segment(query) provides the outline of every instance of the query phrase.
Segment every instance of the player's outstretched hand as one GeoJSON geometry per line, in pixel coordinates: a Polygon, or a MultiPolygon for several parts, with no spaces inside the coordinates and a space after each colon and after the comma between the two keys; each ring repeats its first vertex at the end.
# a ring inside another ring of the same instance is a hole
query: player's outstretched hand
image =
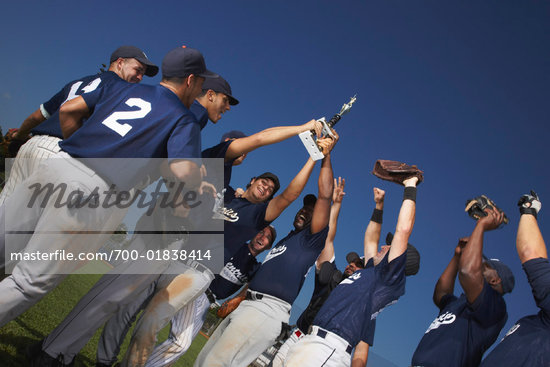
{"type": "Polygon", "coordinates": [[[334,178],[334,182],[333,195],[332,199],[334,203],[341,203],[345,194],[344,190],[345,184],[345,179],[338,177],[338,179],[334,178]]]}
{"type": "Polygon", "coordinates": [[[384,201],[385,195],[385,191],[376,187],[374,187],[373,190],[374,195],[374,199],[375,203],[383,203],[384,201]]]}
{"type": "Polygon", "coordinates": [[[330,153],[338,141],[339,140],[339,136],[334,129],[331,129],[333,136],[328,136],[321,138],[317,139],[317,143],[321,150],[324,155],[326,155],[330,153]]]}
{"type": "Polygon", "coordinates": [[[485,231],[493,230],[499,227],[503,223],[504,219],[504,213],[501,211],[493,207],[488,207],[483,211],[488,215],[482,217],[478,220],[478,224],[482,225],[485,231]]]}
{"type": "Polygon", "coordinates": [[[301,126],[305,129],[302,131],[314,131],[317,137],[321,137],[322,135],[323,124],[319,121],[313,119],[301,126]]]}

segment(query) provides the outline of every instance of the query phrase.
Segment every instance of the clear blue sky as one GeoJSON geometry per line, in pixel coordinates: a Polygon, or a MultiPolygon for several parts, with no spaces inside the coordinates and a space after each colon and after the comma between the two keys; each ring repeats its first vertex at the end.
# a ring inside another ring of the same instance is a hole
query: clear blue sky
{"type": "MultiPolygon", "coordinates": [[[[451,257],[458,238],[471,232],[474,222],[463,213],[465,200],[483,193],[494,199],[510,216],[510,225],[486,235],[485,253],[508,263],[516,276],[516,289],[506,297],[510,318],[502,334],[521,316],[537,311],[514,248],[518,216],[515,204],[521,194],[534,187],[543,200],[543,210],[539,218],[544,236],[550,233],[545,207],[550,201],[548,164],[550,79],[550,3],[537,1],[470,1],[452,2],[430,1],[228,1],[96,2],[62,1],[11,1],[3,5],[0,17],[0,122],[3,129],[19,126],[22,120],[70,80],[96,72],[120,44],[139,45],[159,66],[166,51],[183,44],[202,50],[209,68],[223,75],[230,82],[240,103],[216,125],[210,124],[203,132],[203,147],[212,146],[226,130],[239,129],[250,134],[270,126],[301,123],[313,118],[332,115],[355,93],[358,102],[338,126],[341,139],[333,154],[334,172],[348,181],[336,240],[337,264],[343,268],[347,251],[362,249],[362,235],[373,208],[372,187],[376,185],[388,191],[383,231],[393,231],[402,195],[402,188],[376,179],[370,172],[376,158],[392,159],[415,163],[425,171],[425,182],[419,187],[417,219],[411,241],[422,253],[421,273],[408,279],[406,293],[398,303],[380,314],[373,351],[400,366],[406,366],[420,338],[438,312],[430,301],[434,284],[451,257]]],[[[267,169],[277,173],[286,184],[308,157],[298,138],[252,153],[243,166],[234,169],[233,185],[244,186],[250,177],[267,169]]],[[[296,202],[275,224],[280,235],[285,235],[299,206],[296,202]]],[[[294,321],[309,299],[312,290],[310,280],[295,305],[294,321]]],[[[316,192],[316,176],[308,185],[307,191],[316,192]]],[[[160,82],[160,76],[144,80],[152,84],[160,82]]]]}

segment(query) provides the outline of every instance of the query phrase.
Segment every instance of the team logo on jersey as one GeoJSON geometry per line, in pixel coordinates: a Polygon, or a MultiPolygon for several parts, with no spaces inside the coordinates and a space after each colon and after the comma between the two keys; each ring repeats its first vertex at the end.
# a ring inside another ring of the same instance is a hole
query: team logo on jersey
{"type": "Polygon", "coordinates": [[[520,325],[519,323],[516,324],[511,327],[511,328],[505,335],[502,339],[501,341],[505,339],[507,337],[512,334],[517,330],[519,329],[520,325]]]}
{"type": "Polygon", "coordinates": [[[247,282],[248,282],[248,277],[244,274],[236,267],[230,262],[228,262],[220,272],[220,276],[234,284],[241,285],[247,282]]]}
{"type": "Polygon", "coordinates": [[[352,284],[353,282],[361,277],[361,273],[357,272],[351,275],[347,278],[340,282],[340,284],[352,284]]]}
{"type": "Polygon", "coordinates": [[[437,317],[431,324],[425,333],[427,333],[426,334],[432,330],[439,328],[441,325],[453,323],[456,319],[456,315],[450,312],[447,312],[437,317]]]}
{"type": "Polygon", "coordinates": [[[233,210],[233,209],[224,207],[221,211],[221,215],[222,215],[224,220],[226,221],[233,222],[237,222],[239,219],[238,213],[233,210]]]}
{"type": "Polygon", "coordinates": [[[273,248],[268,254],[265,259],[263,263],[265,263],[270,260],[282,254],[286,251],[287,248],[286,245],[281,245],[283,246],[278,246],[273,248]]]}

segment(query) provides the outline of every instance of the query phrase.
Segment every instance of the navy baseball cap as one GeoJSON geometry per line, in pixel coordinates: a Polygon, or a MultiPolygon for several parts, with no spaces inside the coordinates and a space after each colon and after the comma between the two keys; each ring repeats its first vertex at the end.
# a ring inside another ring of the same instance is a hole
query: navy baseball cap
{"type": "Polygon", "coordinates": [[[210,89],[218,93],[223,93],[228,97],[230,106],[236,105],[240,102],[232,96],[232,91],[230,86],[228,82],[220,76],[216,78],[210,78],[205,80],[202,87],[203,91],[210,89]]]}
{"type": "Polygon", "coordinates": [[[271,246],[272,246],[274,242],[275,244],[275,242],[277,235],[276,229],[272,225],[268,225],[269,230],[270,229],[272,236],[271,246]]]}
{"type": "Polygon", "coordinates": [[[151,62],[143,51],[137,47],[134,46],[124,45],[115,50],[111,55],[110,60],[110,64],[119,58],[133,58],[137,60],[141,63],[146,66],[145,75],[152,77],[156,75],[159,71],[159,67],[151,62]]]}
{"type": "Polygon", "coordinates": [[[490,259],[483,255],[484,261],[490,265],[494,269],[495,269],[498,275],[501,279],[501,282],[504,294],[509,293],[513,290],[515,283],[515,279],[513,274],[509,267],[497,259],[490,259]]]}
{"type": "MultiPolygon", "coordinates": [[[[418,250],[412,245],[408,242],[406,251],[405,274],[407,276],[414,275],[418,273],[420,264],[420,254],[418,250]]],[[[393,238],[393,234],[389,231],[386,237],[386,245],[391,246],[393,238]]]]}
{"type": "Polygon", "coordinates": [[[264,178],[269,179],[274,182],[274,189],[272,195],[272,196],[278,191],[280,187],[280,183],[278,177],[274,174],[270,172],[266,172],[256,177],[255,178],[255,179],[264,178]]]}
{"type": "Polygon", "coordinates": [[[164,58],[162,64],[162,73],[163,77],[184,77],[193,74],[200,77],[207,78],[216,78],[220,76],[206,69],[205,61],[203,56],[199,50],[182,46],[168,52],[164,58]]]}
{"type": "Polygon", "coordinates": [[[241,131],[237,130],[232,130],[227,132],[222,135],[221,142],[223,142],[227,139],[235,139],[247,137],[248,136],[241,131]]]}
{"type": "Polygon", "coordinates": [[[353,263],[357,265],[357,264],[361,264],[364,269],[365,264],[364,263],[364,258],[360,257],[356,252],[349,252],[346,256],[346,260],[348,263],[349,264],[353,263]]]}

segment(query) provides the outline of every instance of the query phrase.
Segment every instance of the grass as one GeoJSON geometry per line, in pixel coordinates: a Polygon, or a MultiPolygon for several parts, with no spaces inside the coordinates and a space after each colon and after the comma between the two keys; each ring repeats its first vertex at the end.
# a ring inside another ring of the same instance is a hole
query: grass
{"type": "MultiPolygon", "coordinates": [[[[34,306],[15,320],[0,328],[0,365],[6,367],[20,367],[29,365],[27,358],[27,348],[42,339],[57,326],[79,300],[93,285],[99,279],[101,275],[89,274],[77,274],[69,276],[55,289],[34,306]]],[[[96,347],[103,328],[100,328],[75,359],[75,367],[95,367],[95,362],[96,347]]],[[[186,354],[179,359],[174,366],[192,366],[193,362],[207,340],[203,335],[199,334],[186,354]]],[[[121,349],[119,360],[124,356],[131,334],[130,330],[121,349]]],[[[168,335],[169,327],[166,327],[159,335],[159,341],[165,340],[168,335]]],[[[90,264],[95,269],[102,268],[103,264],[90,264]]]]}

